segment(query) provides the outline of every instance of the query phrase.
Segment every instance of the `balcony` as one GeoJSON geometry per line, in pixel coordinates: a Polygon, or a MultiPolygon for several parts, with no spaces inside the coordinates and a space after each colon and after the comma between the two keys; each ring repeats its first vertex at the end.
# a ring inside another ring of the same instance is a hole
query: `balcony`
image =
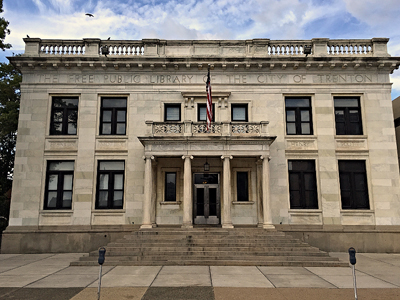
{"type": "Polygon", "coordinates": [[[210,136],[231,137],[235,136],[240,137],[257,137],[268,136],[267,124],[270,122],[264,121],[258,123],[254,122],[222,122],[212,123],[212,124],[208,131],[204,122],[194,122],[190,121],[178,122],[160,122],[146,121],[147,129],[146,136],[151,137],[189,137],[194,136],[205,137],[210,136]]]}

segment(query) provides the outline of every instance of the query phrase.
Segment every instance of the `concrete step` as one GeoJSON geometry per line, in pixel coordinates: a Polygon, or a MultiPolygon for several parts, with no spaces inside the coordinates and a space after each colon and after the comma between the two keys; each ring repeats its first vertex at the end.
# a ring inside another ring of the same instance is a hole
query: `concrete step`
{"type": "Polygon", "coordinates": [[[130,242],[124,241],[120,241],[107,245],[110,247],[166,247],[170,246],[179,247],[211,247],[209,246],[218,247],[294,247],[305,248],[310,246],[308,244],[297,241],[284,241],[280,242],[258,241],[243,241],[245,240],[237,241],[211,241],[204,240],[200,241],[165,241],[161,242],[153,241],[134,241],[130,242]]]}
{"type": "MultiPolygon", "coordinates": [[[[106,260],[103,266],[150,266],[173,265],[181,266],[188,265],[225,266],[286,266],[309,267],[348,267],[350,264],[334,260],[309,261],[299,260],[274,260],[274,261],[262,259],[258,260],[251,260],[243,258],[241,259],[215,259],[189,260],[191,259],[184,260],[180,259],[158,260],[151,260],[147,261],[143,260],[106,260]]],[[[72,262],[70,266],[98,266],[97,260],[95,261],[80,261],[72,262]]]]}
{"type": "MultiPolygon", "coordinates": [[[[208,255],[197,257],[191,253],[190,254],[172,255],[174,256],[166,255],[151,255],[151,254],[143,256],[130,255],[126,256],[110,256],[105,259],[109,262],[122,261],[161,261],[180,260],[200,260],[199,257],[202,260],[212,260],[216,261],[221,260],[237,260],[260,261],[338,261],[334,258],[329,256],[320,257],[322,256],[297,256],[277,255],[273,256],[265,255],[227,255],[223,256],[215,255],[208,255]]],[[[83,261],[97,261],[97,258],[91,257],[85,257],[80,260],[83,261]]]]}
{"type": "MultiPolygon", "coordinates": [[[[182,229],[160,229],[159,228],[135,232],[107,245],[106,260],[106,265],[228,265],[272,265],[277,266],[281,265],[302,266],[337,266],[341,265],[338,259],[331,257],[326,253],[281,232],[264,230],[256,228],[248,229],[197,228],[188,230],[182,229]]],[[[79,262],[70,263],[72,265],[97,265],[98,251],[93,251],[86,257],[82,257],[79,262]]]]}
{"type": "MultiPolygon", "coordinates": [[[[276,252],[296,252],[305,253],[314,252],[318,253],[321,252],[318,248],[312,247],[295,247],[291,246],[285,247],[277,246],[279,247],[265,247],[261,246],[249,247],[231,246],[233,247],[219,246],[195,246],[189,248],[190,251],[219,251],[242,252],[259,252],[263,253],[276,252]]],[[[109,244],[106,248],[108,253],[119,251],[146,251],[150,250],[146,247],[134,246],[127,246],[123,244],[119,245],[113,245],[109,244]]],[[[172,245],[161,246],[157,246],[151,247],[151,251],[159,252],[178,251],[183,251],[187,252],[189,247],[183,246],[170,246],[172,245]]],[[[98,251],[93,251],[94,254],[98,255],[98,251]]]]}
{"type": "MultiPolygon", "coordinates": [[[[109,256],[124,256],[128,255],[133,256],[171,257],[184,257],[188,256],[195,257],[199,257],[212,256],[224,258],[225,257],[239,257],[244,256],[240,253],[227,250],[223,251],[181,251],[157,251],[145,249],[144,250],[132,251],[131,250],[125,251],[111,249],[110,251],[107,251],[109,256]]],[[[262,251],[256,252],[257,251],[246,252],[246,255],[259,256],[302,256],[307,255],[307,257],[314,256],[329,256],[325,253],[321,252],[308,252],[306,253],[298,251],[286,251],[266,252],[262,251]]],[[[99,255],[95,255],[96,257],[99,255]]]]}

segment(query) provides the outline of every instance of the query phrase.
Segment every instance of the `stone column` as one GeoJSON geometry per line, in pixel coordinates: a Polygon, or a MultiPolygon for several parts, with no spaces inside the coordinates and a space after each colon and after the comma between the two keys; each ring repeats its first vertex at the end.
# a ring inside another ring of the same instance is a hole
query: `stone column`
{"type": "Polygon", "coordinates": [[[152,227],[157,227],[156,220],[156,210],[157,184],[157,160],[154,160],[152,164],[152,190],[151,209],[151,219],[152,227]]]}
{"type": "Polygon", "coordinates": [[[272,218],[270,192],[270,174],[269,161],[269,157],[262,157],[261,155],[261,159],[263,159],[263,167],[262,174],[263,172],[262,181],[262,192],[263,220],[263,228],[266,229],[275,229],[275,227],[272,223],[272,218]]]}
{"type": "Polygon", "coordinates": [[[233,226],[231,216],[231,179],[230,160],[234,157],[230,156],[220,156],[223,161],[223,201],[222,205],[223,209],[222,214],[222,228],[233,228],[233,226]]]}
{"type": "Polygon", "coordinates": [[[257,185],[256,183],[257,189],[257,211],[258,227],[263,227],[263,205],[262,201],[263,197],[262,180],[262,166],[263,162],[260,158],[256,163],[257,169],[257,185]]]}
{"type": "Polygon", "coordinates": [[[183,221],[182,228],[192,228],[193,226],[192,220],[193,208],[192,185],[191,159],[193,159],[193,156],[182,156],[182,159],[184,159],[184,175],[183,208],[183,221]]]}
{"type": "Polygon", "coordinates": [[[144,200],[142,208],[143,213],[141,229],[153,228],[152,227],[151,216],[151,212],[152,190],[153,186],[152,179],[153,176],[152,171],[152,159],[154,159],[154,156],[146,156],[145,158],[144,156],[145,161],[145,165],[144,188],[144,200]]]}

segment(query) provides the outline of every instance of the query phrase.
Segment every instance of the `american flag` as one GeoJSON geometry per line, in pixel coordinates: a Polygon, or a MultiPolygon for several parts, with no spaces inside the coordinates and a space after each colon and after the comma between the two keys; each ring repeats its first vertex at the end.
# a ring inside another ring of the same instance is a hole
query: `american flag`
{"type": "Polygon", "coordinates": [[[210,73],[210,68],[208,68],[208,72],[206,84],[207,99],[206,114],[207,126],[206,130],[208,131],[210,129],[212,120],[213,119],[212,102],[211,90],[210,73]]]}

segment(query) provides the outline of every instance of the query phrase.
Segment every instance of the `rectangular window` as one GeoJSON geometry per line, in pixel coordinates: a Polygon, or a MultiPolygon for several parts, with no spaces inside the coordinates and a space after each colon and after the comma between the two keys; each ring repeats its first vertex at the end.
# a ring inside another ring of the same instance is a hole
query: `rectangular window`
{"type": "Polygon", "coordinates": [[[97,187],[96,202],[96,209],[123,209],[124,185],[124,161],[99,161],[98,164],[97,187]]]}
{"type": "Polygon", "coordinates": [[[127,98],[109,98],[103,97],[101,100],[101,107],[100,130],[100,135],[126,135],[126,126],[127,104],[127,98]]]}
{"type": "Polygon", "coordinates": [[[316,181],[315,160],[289,160],[288,163],[289,179],[290,201],[290,209],[318,209],[318,205],[317,188],[316,181]]]}
{"type": "Polygon", "coordinates": [[[181,119],[181,104],[165,104],[164,111],[164,121],[180,121],[181,119]]]}
{"type": "Polygon", "coordinates": [[[247,122],[248,120],[248,105],[246,104],[232,104],[231,107],[231,117],[232,121],[240,121],[247,122]]]}
{"type": "Polygon", "coordinates": [[[78,97],[52,97],[52,110],[51,114],[50,135],[76,135],[77,133],[78,104],[78,97]]]}
{"type": "MultiPolygon", "coordinates": [[[[206,115],[207,108],[205,103],[203,104],[198,104],[198,121],[201,122],[206,122],[207,120],[207,113],[206,115]]],[[[213,114],[212,118],[212,122],[216,121],[215,120],[215,106],[216,105],[212,104],[212,114],[213,114]]]]}
{"type": "Polygon", "coordinates": [[[46,182],[45,195],[44,208],[45,210],[58,209],[71,209],[72,205],[73,180],[74,168],[74,161],[48,161],[47,165],[46,182]]]}
{"type": "Polygon", "coordinates": [[[339,171],[340,187],[341,195],[342,209],[370,209],[369,201],[367,181],[365,163],[365,161],[357,160],[354,161],[350,160],[339,160],[339,171]]]}
{"type": "Polygon", "coordinates": [[[165,200],[163,201],[176,201],[176,172],[166,172],[165,175],[165,200]]]}
{"type": "Polygon", "coordinates": [[[285,97],[286,122],[286,133],[289,135],[313,135],[312,121],[311,98],[307,97],[285,97]]]}
{"type": "Polygon", "coordinates": [[[248,178],[248,172],[237,172],[237,201],[249,201],[249,197],[248,178]]]}
{"type": "Polygon", "coordinates": [[[361,135],[363,134],[361,117],[360,98],[358,97],[334,97],[335,116],[336,130],[336,135],[361,135]]]}

